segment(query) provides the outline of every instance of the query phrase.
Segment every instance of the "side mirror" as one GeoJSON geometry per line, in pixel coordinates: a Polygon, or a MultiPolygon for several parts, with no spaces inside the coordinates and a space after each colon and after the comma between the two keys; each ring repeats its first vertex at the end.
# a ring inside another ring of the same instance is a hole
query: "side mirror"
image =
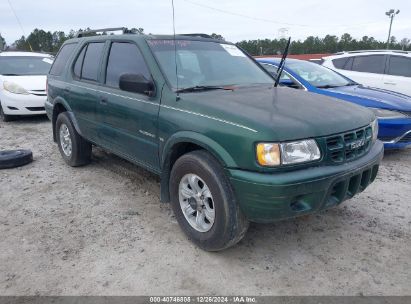
{"type": "Polygon", "coordinates": [[[154,83],[150,80],[146,79],[142,74],[124,74],[120,76],[119,85],[120,89],[126,91],[138,93],[147,95],[148,96],[153,96],[154,94],[154,88],[155,90],[154,83]]]}

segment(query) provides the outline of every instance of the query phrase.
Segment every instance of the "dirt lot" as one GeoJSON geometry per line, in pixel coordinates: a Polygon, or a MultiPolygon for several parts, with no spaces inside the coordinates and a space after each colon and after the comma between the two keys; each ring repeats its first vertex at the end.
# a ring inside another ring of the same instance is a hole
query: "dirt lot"
{"type": "Polygon", "coordinates": [[[181,232],[168,205],[159,203],[159,179],[152,174],[99,149],[93,149],[93,163],[83,168],[71,168],[64,164],[57,147],[52,141],[50,123],[46,118],[30,118],[0,125],[0,149],[15,148],[29,148],[33,150],[35,162],[21,168],[0,171],[0,295],[150,295],[154,294],[179,295],[219,294],[276,295],[411,295],[411,149],[386,154],[377,180],[365,192],[335,209],[319,214],[269,225],[252,224],[245,238],[236,246],[221,253],[206,253],[192,245],[181,232]]]}

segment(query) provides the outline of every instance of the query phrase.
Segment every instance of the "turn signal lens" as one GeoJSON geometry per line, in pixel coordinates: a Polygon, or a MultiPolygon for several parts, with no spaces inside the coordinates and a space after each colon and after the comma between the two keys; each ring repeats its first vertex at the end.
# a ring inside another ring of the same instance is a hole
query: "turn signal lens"
{"type": "Polygon", "coordinates": [[[280,165],[281,161],[280,162],[281,159],[280,148],[278,144],[270,143],[259,143],[256,148],[257,158],[258,163],[263,166],[276,166],[280,165]]]}
{"type": "Polygon", "coordinates": [[[378,120],[376,119],[371,123],[372,131],[372,142],[375,142],[377,140],[379,129],[378,120]]]}

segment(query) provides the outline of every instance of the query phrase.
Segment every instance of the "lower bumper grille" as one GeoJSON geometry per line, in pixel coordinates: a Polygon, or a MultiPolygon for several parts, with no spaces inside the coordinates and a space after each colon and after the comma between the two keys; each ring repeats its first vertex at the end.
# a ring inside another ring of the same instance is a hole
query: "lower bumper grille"
{"type": "Polygon", "coordinates": [[[407,134],[398,141],[398,142],[403,143],[407,142],[411,142],[411,132],[407,134]]]}
{"type": "Polygon", "coordinates": [[[26,107],[27,110],[32,111],[45,111],[45,108],[43,107],[26,107]]]}
{"type": "Polygon", "coordinates": [[[346,199],[353,197],[356,194],[363,191],[368,185],[374,181],[378,173],[379,165],[375,165],[371,168],[368,168],[362,172],[351,177],[343,180],[337,181],[331,188],[326,199],[325,207],[329,207],[340,203],[346,199]]]}

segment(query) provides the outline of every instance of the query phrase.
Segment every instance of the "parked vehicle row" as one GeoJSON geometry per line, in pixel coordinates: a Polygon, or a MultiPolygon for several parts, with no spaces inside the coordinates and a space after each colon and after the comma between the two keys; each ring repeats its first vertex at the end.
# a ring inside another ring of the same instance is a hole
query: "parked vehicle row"
{"type": "Polygon", "coordinates": [[[52,122],[53,136],[66,163],[72,166],[86,165],[90,160],[92,145],[97,145],[161,176],[161,201],[170,202],[178,222],[189,238],[203,249],[213,251],[225,249],[237,243],[246,233],[249,221],[268,222],[304,215],[336,206],[365,189],[376,177],[383,154],[383,144],[377,140],[378,124],[374,113],[362,107],[349,103],[339,102],[326,96],[281,87],[275,89],[273,77],[250,57],[233,44],[199,35],[163,36],[125,34],[74,38],[65,42],[58,54],[48,76],[48,97],[45,110],[52,122]]]}
{"type": "MultiPolygon", "coordinates": [[[[378,138],[383,141],[386,149],[394,149],[403,148],[411,144],[411,97],[403,94],[382,89],[367,87],[360,84],[342,75],[327,68],[311,62],[292,59],[287,59],[280,83],[285,86],[297,89],[305,90],[311,92],[336,98],[366,107],[373,111],[377,117],[379,122],[379,131],[378,138]]],[[[280,60],[275,58],[259,58],[258,60],[275,78],[277,75],[277,71],[280,60]]]]}
{"type": "Polygon", "coordinates": [[[339,53],[329,56],[323,58],[323,65],[334,70],[347,77],[363,85],[373,87],[384,89],[397,92],[411,96],[411,53],[406,51],[394,50],[376,50],[372,51],[355,51],[339,53]]]}

